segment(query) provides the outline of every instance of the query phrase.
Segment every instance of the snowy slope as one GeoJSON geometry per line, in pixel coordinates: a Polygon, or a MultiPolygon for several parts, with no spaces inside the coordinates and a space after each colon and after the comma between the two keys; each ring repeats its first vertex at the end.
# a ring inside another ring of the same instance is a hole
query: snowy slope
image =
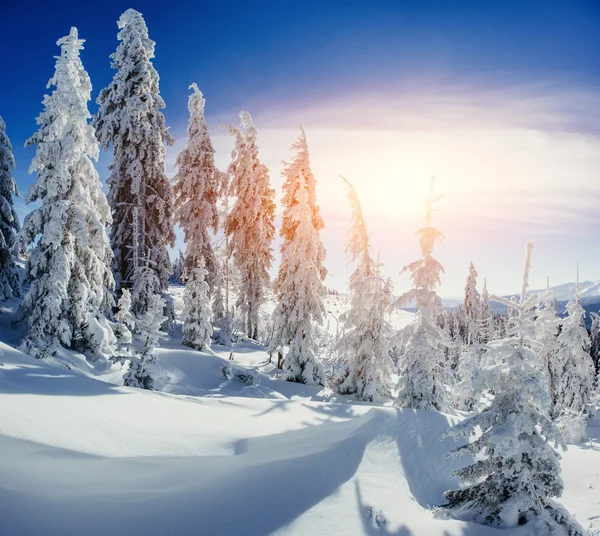
{"type": "MultiPolygon", "coordinates": [[[[65,352],[50,361],[37,361],[0,342],[0,536],[161,535],[347,535],[448,536],[506,534],[531,535],[528,526],[507,532],[450,519],[438,519],[431,507],[443,503],[443,491],[455,485],[450,473],[466,460],[447,459],[446,454],[455,446],[452,440],[439,440],[455,418],[435,413],[351,403],[326,391],[281,381],[261,347],[252,342],[234,345],[234,362],[228,360],[230,348],[213,346],[214,356],[180,346],[176,335],[157,351],[161,365],[170,372],[165,392],[149,392],[120,386],[123,370],[120,365],[92,367],[76,353],[65,352]],[[223,366],[252,375],[254,385],[223,376],[223,366]]],[[[583,524],[600,530],[600,425],[588,430],[593,441],[571,448],[564,456],[565,503],[583,524]]],[[[10,330],[10,308],[0,318],[0,339],[18,339],[10,330]]],[[[344,301],[336,300],[328,306],[334,316],[341,312],[344,301]]]]}
{"type": "MultiPolygon", "coordinates": [[[[487,535],[499,531],[453,520],[437,520],[428,507],[443,502],[443,491],[454,484],[448,476],[461,461],[445,458],[454,443],[440,440],[451,419],[438,413],[312,401],[300,393],[289,399],[249,398],[240,383],[240,396],[226,396],[215,387],[212,397],[180,396],[119,387],[32,359],[1,343],[0,387],[0,535],[13,535],[200,534],[221,535],[308,534],[487,535]]],[[[599,463],[599,443],[573,448],[565,456],[567,493],[564,500],[584,524],[600,512],[597,495],[589,492],[600,487],[599,463]]],[[[194,356],[178,356],[203,362],[204,385],[222,383],[219,372],[224,360],[196,352],[194,356]]],[[[528,534],[526,528],[502,534],[528,534]]]]}

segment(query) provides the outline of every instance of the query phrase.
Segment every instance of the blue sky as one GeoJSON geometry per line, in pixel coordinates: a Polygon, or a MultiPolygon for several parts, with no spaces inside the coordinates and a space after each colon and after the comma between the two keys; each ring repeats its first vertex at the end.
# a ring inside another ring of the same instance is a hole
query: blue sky
{"type": "MultiPolygon", "coordinates": [[[[116,49],[117,18],[128,6],[142,11],[156,45],[155,65],[160,75],[167,121],[179,142],[168,154],[171,163],[185,142],[188,85],[195,80],[207,97],[207,115],[221,169],[227,165],[230,141],[218,124],[237,121],[238,110],[247,108],[255,117],[263,160],[271,168],[274,187],[279,188],[280,161],[289,157],[288,149],[301,122],[308,134],[326,226],[323,237],[329,253],[330,285],[343,288],[349,272],[343,257],[343,240],[348,220],[339,173],[354,182],[364,202],[373,242],[400,292],[409,282],[397,272],[418,253],[413,231],[421,224],[421,202],[430,175],[435,175],[446,200],[440,203],[439,225],[448,237],[437,252],[446,269],[442,295],[460,294],[471,259],[497,293],[518,289],[525,241],[535,241],[532,276],[534,286],[541,286],[548,274],[556,284],[569,280],[579,259],[583,278],[600,280],[600,217],[592,199],[600,200],[600,54],[600,5],[599,1],[505,1],[273,2],[142,2],[104,2],[91,8],[86,2],[8,2],[1,8],[0,39],[3,45],[3,75],[0,79],[0,113],[5,119],[17,161],[17,179],[23,194],[34,179],[26,173],[34,151],[22,145],[36,129],[35,122],[58,49],[54,43],[75,25],[86,42],[81,58],[93,81],[93,99],[113,76],[108,56],[116,49]]],[[[109,155],[103,155],[98,168],[104,180],[109,155]]]]}

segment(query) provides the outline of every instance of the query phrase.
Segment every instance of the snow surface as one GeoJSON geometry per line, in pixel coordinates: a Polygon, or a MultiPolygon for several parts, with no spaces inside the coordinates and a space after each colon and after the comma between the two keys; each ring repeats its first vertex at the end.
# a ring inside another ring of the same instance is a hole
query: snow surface
{"type": "MultiPolygon", "coordinates": [[[[438,516],[433,507],[443,503],[443,492],[457,484],[449,475],[468,459],[446,459],[455,442],[439,439],[459,416],[354,403],[318,388],[281,381],[262,348],[252,342],[234,346],[234,362],[227,360],[230,349],[213,345],[212,352],[198,352],[179,345],[179,332],[156,351],[161,365],[170,373],[165,392],[150,392],[121,386],[122,365],[92,367],[78,354],[66,351],[47,361],[34,360],[11,347],[19,336],[10,323],[12,309],[7,306],[0,315],[0,340],[0,374],[0,536],[139,535],[350,535],[442,536],[531,535],[529,527],[503,531],[438,516]],[[222,375],[223,366],[254,377],[254,386],[222,375]]],[[[593,420],[586,443],[572,447],[563,455],[564,503],[584,526],[600,533],[600,423],[593,420]]],[[[332,297],[328,309],[343,308],[342,298],[332,297]]]]}

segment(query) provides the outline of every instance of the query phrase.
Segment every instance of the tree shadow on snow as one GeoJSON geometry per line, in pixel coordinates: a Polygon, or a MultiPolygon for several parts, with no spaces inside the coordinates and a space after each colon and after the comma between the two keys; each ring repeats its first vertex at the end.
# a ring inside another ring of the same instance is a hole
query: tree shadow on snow
{"type": "Polygon", "coordinates": [[[373,507],[363,502],[362,495],[358,481],[355,481],[355,491],[357,504],[359,511],[359,516],[362,522],[363,534],[366,536],[411,536],[414,534],[404,525],[400,526],[396,531],[392,532],[387,527],[388,522],[381,512],[375,511],[373,507]]]}
{"type": "Polygon", "coordinates": [[[395,408],[397,419],[390,421],[391,433],[395,439],[399,456],[410,491],[417,502],[424,508],[445,504],[444,492],[450,489],[456,489],[460,484],[458,479],[451,476],[455,470],[468,464],[470,460],[465,456],[454,458],[448,458],[447,454],[461,443],[451,438],[442,439],[443,435],[451,426],[448,416],[434,411],[430,411],[395,408]]]}
{"type": "Polygon", "coordinates": [[[95,396],[111,394],[123,394],[123,391],[119,391],[115,385],[75,374],[66,369],[38,366],[31,366],[6,369],[0,368],[0,383],[2,392],[6,394],[23,394],[69,396],[95,396]]]}

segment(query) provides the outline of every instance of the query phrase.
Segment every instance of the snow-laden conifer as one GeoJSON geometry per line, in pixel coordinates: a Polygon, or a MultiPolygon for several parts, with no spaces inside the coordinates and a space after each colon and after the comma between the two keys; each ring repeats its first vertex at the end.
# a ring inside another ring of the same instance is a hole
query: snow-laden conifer
{"type": "Polygon", "coordinates": [[[467,344],[475,344],[479,342],[480,335],[479,333],[480,329],[481,303],[481,298],[476,286],[477,282],[476,279],[478,274],[472,262],[469,267],[469,274],[466,281],[464,303],[464,314],[467,327],[467,335],[466,340],[467,344]]]}
{"type": "Polygon", "coordinates": [[[13,197],[20,195],[16,183],[12,175],[12,170],[16,167],[12,151],[12,146],[6,132],[6,124],[0,115],[0,298],[9,299],[20,294],[20,278],[12,254],[12,249],[15,243],[16,234],[20,229],[18,217],[14,208],[13,197]]]}
{"type": "Polygon", "coordinates": [[[133,358],[128,371],[124,376],[124,385],[152,390],[160,390],[159,369],[154,351],[160,340],[168,338],[162,327],[166,320],[164,314],[165,302],[161,295],[160,282],[155,272],[150,266],[150,261],[146,260],[145,264],[138,268],[134,277],[134,285],[131,298],[133,316],[135,325],[134,338],[134,347],[136,354],[133,358]]]}
{"type": "Polygon", "coordinates": [[[198,258],[199,266],[188,271],[188,279],[184,294],[184,307],[182,316],[183,324],[183,338],[182,343],[187,346],[200,350],[210,347],[212,332],[210,300],[208,295],[209,291],[209,287],[205,279],[208,273],[204,265],[204,261],[202,257],[198,258]]]}
{"type": "Polygon", "coordinates": [[[237,297],[236,306],[242,317],[246,334],[249,338],[257,340],[258,336],[259,310],[264,300],[264,292],[270,283],[269,270],[273,259],[271,245],[275,230],[273,222],[275,209],[274,198],[275,191],[270,188],[268,169],[259,161],[256,129],[248,112],[242,111],[240,115],[241,127],[230,126],[226,127],[235,138],[235,143],[229,168],[229,195],[235,198],[235,203],[227,216],[225,232],[229,235],[228,251],[240,279],[237,297]]]}
{"type": "Polygon", "coordinates": [[[126,348],[130,346],[133,340],[132,331],[135,327],[135,321],[131,313],[131,292],[127,289],[122,289],[122,292],[117,304],[117,311],[115,314],[115,323],[114,332],[119,345],[126,348]]]}
{"type": "Polygon", "coordinates": [[[481,297],[480,316],[479,321],[480,325],[479,329],[482,343],[486,343],[490,341],[494,338],[494,321],[491,307],[489,301],[489,295],[487,287],[487,281],[485,277],[484,280],[481,297]]]}
{"type": "Polygon", "coordinates": [[[38,177],[27,193],[26,203],[38,201],[42,204],[26,217],[15,247],[20,248],[32,247],[26,270],[26,281],[31,283],[21,307],[21,317],[28,321],[28,333],[22,344],[24,350],[41,357],[55,352],[59,344],[95,356],[101,352],[110,353],[113,336],[106,322],[105,313],[113,303],[110,291],[114,284],[109,266],[112,255],[105,229],[110,220],[109,208],[92,161],[98,157],[98,147],[93,128],[86,122],[90,116],[87,106],[91,91],[90,79],[83,67],[79,55],[83,41],[78,38],[76,27],[72,28],[70,34],[57,42],[62,52],[57,58],[55,74],[48,84],[54,90],[43,98],[44,111],[36,118],[39,129],[26,144],[37,148],[30,169],[38,177]]]}
{"type": "Polygon", "coordinates": [[[193,91],[188,100],[188,107],[190,115],[188,127],[188,143],[176,160],[177,173],[174,178],[175,183],[173,189],[175,197],[175,218],[183,230],[186,246],[184,267],[188,270],[196,269],[200,264],[200,259],[204,257],[204,264],[207,272],[206,279],[210,289],[214,287],[218,269],[215,253],[212,246],[209,231],[217,232],[219,220],[217,205],[221,174],[215,167],[214,158],[214,149],[208,131],[204,115],[205,99],[195,83],[190,86],[193,91]]]}
{"type": "Polygon", "coordinates": [[[584,415],[589,413],[589,405],[593,395],[595,375],[593,362],[589,352],[590,348],[590,339],[584,322],[585,311],[579,302],[578,294],[567,305],[567,316],[564,320],[557,340],[558,348],[554,358],[550,364],[553,392],[553,415],[558,421],[559,426],[568,440],[575,440],[577,433],[576,427],[578,423],[584,429],[584,415]]]}
{"type": "Polygon", "coordinates": [[[386,291],[386,283],[379,273],[379,266],[371,258],[368,232],[357,193],[353,187],[347,180],[343,179],[347,188],[347,196],[352,210],[351,221],[345,251],[350,262],[358,263],[350,278],[351,305],[349,311],[343,315],[344,333],[335,347],[342,365],[333,379],[334,387],[341,394],[353,395],[358,399],[373,402],[385,402],[391,398],[391,376],[394,368],[390,356],[389,342],[393,332],[391,325],[384,318],[385,312],[389,306],[389,295],[386,291]]]}
{"type": "Polygon", "coordinates": [[[432,255],[435,243],[443,238],[443,234],[432,226],[434,203],[442,197],[434,197],[434,180],[432,179],[428,198],[426,204],[426,226],[418,231],[421,254],[421,258],[404,267],[403,271],[410,272],[414,288],[402,295],[395,303],[400,305],[414,301],[417,307],[416,327],[409,340],[400,364],[399,393],[396,402],[397,406],[431,410],[443,410],[449,407],[448,374],[444,365],[445,359],[443,349],[446,342],[443,333],[434,320],[436,314],[441,308],[441,300],[434,289],[440,282],[440,277],[443,272],[443,267],[432,255]]]}
{"type": "MultiPolygon", "coordinates": [[[[298,259],[292,259],[287,252],[291,249],[298,252],[298,244],[293,242],[298,240],[296,231],[299,222],[295,215],[298,202],[297,192],[303,183],[308,196],[307,202],[310,213],[310,218],[314,231],[310,238],[314,241],[309,247],[317,252],[310,257],[315,265],[321,279],[327,274],[323,266],[325,251],[319,237],[319,232],[324,226],[316,200],[316,181],[311,171],[307,144],[304,132],[301,128],[301,136],[290,148],[297,151],[291,162],[285,164],[282,174],[284,178],[282,202],[283,211],[281,228],[279,233],[282,239],[281,250],[281,260],[276,278],[273,285],[273,291],[278,301],[278,305],[273,316],[273,329],[268,350],[272,352],[280,350],[291,341],[295,328],[289,324],[295,320],[289,317],[297,312],[293,302],[303,298],[296,295],[300,292],[296,287],[300,276],[291,269],[290,262],[295,266],[298,259]]],[[[318,309],[323,309],[321,304],[318,309]]]]}
{"type": "Polygon", "coordinates": [[[445,492],[449,507],[458,517],[469,518],[484,524],[511,527],[531,522],[537,534],[560,534],[583,535],[584,531],[563,507],[551,500],[562,495],[563,485],[560,475],[560,456],[552,447],[550,442],[564,446],[561,433],[547,415],[550,400],[546,378],[540,360],[534,320],[535,310],[547,296],[527,296],[532,243],[528,244],[522,293],[519,301],[512,305],[510,300],[493,297],[494,301],[513,306],[515,310],[507,329],[506,338],[492,342],[482,360],[488,385],[494,389],[495,396],[490,407],[454,426],[449,432],[450,436],[471,438],[470,442],[454,450],[453,455],[469,453],[475,460],[472,464],[455,472],[465,484],[464,488],[445,492]]]}
{"type": "Polygon", "coordinates": [[[173,140],[167,129],[161,109],[166,106],[159,93],[159,77],[151,61],[154,56],[155,42],[148,38],[148,30],[141,13],[129,8],[121,16],[118,22],[120,43],[115,53],[111,55],[112,65],[116,72],[110,85],[101,91],[97,101],[100,107],[93,121],[101,147],[106,150],[112,145],[113,159],[110,169],[108,200],[112,211],[111,243],[115,254],[113,265],[117,285],[132,288],[135,271],[149,259],[151,268],[157,276],[162,291],[166,290],[171,269],[167,248],[174,245],[175,236],[173,226],[173,196],[171,184],[165,173],[165,143],[172,144],[173,140]]]}
{"type": "Polygon", "coordinates": [[[546,376],[550,394],[551,402],[551,407],[554,403],[555,397],[555,388],[553,384],[551,370],[557,366],[556,361],[558,349],[558,332],[561,321],[557,313],[556,306],[556,297],[547,284],[546,298],[538,309],[535,321],[536,333],[536,339],[540,343],[539,352],[541,369],[546,376]]]}
{"type": "Polygon", "coordinates": [[[285,196],[288,192],[284,190],[285,207],[289,225],[293,228],[293,234],[281,247],[281,262],[286,268],[286,275],[278,280],[276,296],[278,303],[273,314],[273,333],[270,350],[282,350],[284,345],[290,345],[284,363],[284,375],[286,380],[307,384],[325,385],[325,375],[323,366],[318,359],[316,354],[318,348],[314,324],[322,324],[325,313],[325,309],[322,301],[325,291],[321,278],[318,264],[320,256],[320,242],[314,224],[308,189],[303,174],[299,170],[295,182],[287,181],[287,188],[294,192],[292,196],[285,196]]]}
{"type": "MultiPolygon", "coordinates": [[[[296,223],[291,218],[289,213],[294,203],[296,191],[298,187],[298,178],[300,174],[304,177],[308,196],[308,202],[312,217],[313,226],[317,232],[317,244],[318,252],[316,263],[321,279],[324,281],[327,271],[323,265],[326,253],[318,234],[324,227],[324,223],[316,197],[316,180],[311,169],[309,152],[304,129],[300,127],[301,132],[297,141],[292,144],[291,148],[295,153],[291,161],[284,164],[283,174],[284,182],[282,187],[284,194],[282,200],[283,211],[281,228],[279,233],[283,241],[284,245],[293,239],[296,223]]],[[[281,265],[277,276],[280,282],[284,279],[285,274],[281,265]]]]}

